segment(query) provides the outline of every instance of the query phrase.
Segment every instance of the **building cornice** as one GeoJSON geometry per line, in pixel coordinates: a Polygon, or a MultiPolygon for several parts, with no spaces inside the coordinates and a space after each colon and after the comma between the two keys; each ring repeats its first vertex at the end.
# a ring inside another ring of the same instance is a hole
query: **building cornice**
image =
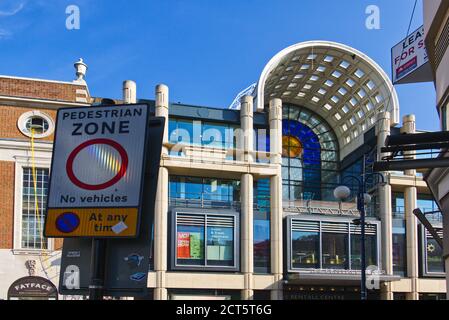
{"type": "MultiPolygon", "coordinates": [[[[0,151],[5,149],[12,150],[16,150],[29,151],[30,149],[30,142],[28,141],[15,140],[7,139],[0,139],[0,151]]],[[[54,143],[45,141],[34,142],[34,147],[35,151],[50,152],[52,152],[53,148],[53,144],[54,143]]]]}
{"type": "Polygon", "coordinates": [[[81,107],[90,106],[90,104],[86,103],[80,103],[64,101],[49,100],[28,98],[19,97],[3,96],[0,95],[0,104],[18,107],[42,108],[47,108],[56,110],[62,107],[72,107],[77,106],[81,107]]]}

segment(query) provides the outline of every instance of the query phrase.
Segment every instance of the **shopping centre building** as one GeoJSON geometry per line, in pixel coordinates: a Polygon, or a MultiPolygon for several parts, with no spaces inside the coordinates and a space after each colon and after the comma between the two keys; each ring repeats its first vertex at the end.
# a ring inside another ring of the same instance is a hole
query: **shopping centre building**
{"type": "MultiPolygon", "coordinates": [[[[370,299],[446,299],[446,287],[442,250],[416,219],[412,211],[419,206],[425,213],[439,210],[420,172],[383,172],[384,181],[371,174],[373,162],[382,157],[380,150],[389,134],[414,134],[419,120],[412,115],[401,115],[397,94],[388,76],[376,62],[354,48],[328,41],[312,41],[296,44],[281,51],[270,60],[254,85],[240,93],[230,107],[221,109],[170,103],[168,86],[156,85],[154,100],[137,99],[136,83],[124,81],[122,101],[92,96],[85,81],[86,65],[82,62],[76,63],[77,79],[73,82],[65,82],[0,76],[0,108],[2,123],[0,131],[1,209],[3,223],[0,227],[0,297],[6,299],[16,286],[12,283],[26,276],[45,278],[57,286],[59,271],[61,241],[44,239],[41,234],[47,191],[56,110],[60,107],[118,103],[148,103],[152,114],[167,118],[161,161],[154,219],[154,241],[147,283],[153,299],[236,299],[335,300],[360,298],[361,259],[360,248],[361,228],[354,220],[359,217],[355,199],[358,186],[353,177],[366,176],[367,188],[373,200],[367,204],[366,244],[370,299]],[[344,183],[352,190],[352,196],[342,203],[334,197],[334,189],[344,183]]],[[[442,230],[442,218],[438,212],[428,216],[438,230],[442,230]]],[[[152,96],[150,90],[142,89],[142,96],[152,96]]]]}

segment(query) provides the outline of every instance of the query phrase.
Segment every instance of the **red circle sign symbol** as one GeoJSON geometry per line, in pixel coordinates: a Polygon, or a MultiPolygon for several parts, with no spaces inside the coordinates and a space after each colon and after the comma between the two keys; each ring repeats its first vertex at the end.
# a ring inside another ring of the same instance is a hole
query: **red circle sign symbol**
{"type": "Polygon", "coordinates": [[[66,171],[71,182],[82,189],[95,191],[105,189],[117,183],[125,174],[127,170],[128,162],[128,156],[126,151],[120,144],[115,141],[108,139],[94,139],[85,142],[81,144],[72,151],[68,158],[66,165],[66,171]],[[119,170],[117,174],[110,180],[106,182],[99,184],[88,184],[81,181],[76,177],[73,171],[73,166],[74,160],[79,153],[81,151],[87,147],[98,144],[102,144],[107,145],[115,149],[119,153],[121,158],[121,162],[119,170]]]}

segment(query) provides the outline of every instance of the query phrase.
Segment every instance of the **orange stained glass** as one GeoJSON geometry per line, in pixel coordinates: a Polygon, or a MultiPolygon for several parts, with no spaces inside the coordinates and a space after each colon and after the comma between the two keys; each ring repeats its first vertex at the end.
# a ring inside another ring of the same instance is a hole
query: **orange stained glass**
{"type": "Polygon", "coordinates": [[[301,155],[303,151],[303,147],[301,142],[300,141],[297,137],[292,136],[288,135],[290,136],[283,136],[282,141],[282,153],[283,157],[293,158],[297,158],[301,155]]]}

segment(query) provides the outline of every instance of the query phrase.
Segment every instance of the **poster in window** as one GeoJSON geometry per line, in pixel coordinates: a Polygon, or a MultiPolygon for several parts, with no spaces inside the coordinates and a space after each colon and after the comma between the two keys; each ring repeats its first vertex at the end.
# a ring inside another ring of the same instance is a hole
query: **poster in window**
{"type": "Polygon", "coordinates": [[[177,258],[180,259],[189,259],[190,257],[190,233],[186,232],[178,232],[177,247],[177,258]]]}
{"type": "Polygon", "coordinates": [[[199,233],[190,233],[190,258],[193,259],[202,259],[203,257],[201,247],[201,234],[199,233]]]}
{"type": "Polygon", "coordinates": [[[229,261],[233,260],[233,228],[212,227],[208,227],[208,237],[207,258],[208,260],[229,261]]]}

